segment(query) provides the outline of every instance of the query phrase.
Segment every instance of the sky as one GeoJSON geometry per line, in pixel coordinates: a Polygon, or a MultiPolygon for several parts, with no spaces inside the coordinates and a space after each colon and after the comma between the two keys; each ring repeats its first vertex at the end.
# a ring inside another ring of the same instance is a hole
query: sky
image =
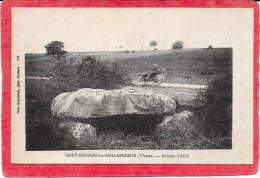
{"type": "Polygon", "coordinates": [[[239,34],[247,29],[244,24],[248,24],[248,16],[253,11],[249,9],[244,10],[244,15],[237,9],[207,9],[163,8],[141,8],[137,9],[129,8],[112,8],[108,9],[100,8],[40,8],[16,8],[17,10],[11,15],[19,15],[23,22],[22,30],[26,39],[24,45],[26,53],[44,53],[46,44],[52,41],[60,41],[64,42],[65,50],[72,52],[83,51],[81,52],[94,51],[145,50],[155,49],[149,46],[149,42],[153,40],[158,41],[157,50],[170,49],[175,40],[182,40],[184,43],[184,48],[205,48],[211,45],[214,47],[232,47],[239,39],[239,34]]]}

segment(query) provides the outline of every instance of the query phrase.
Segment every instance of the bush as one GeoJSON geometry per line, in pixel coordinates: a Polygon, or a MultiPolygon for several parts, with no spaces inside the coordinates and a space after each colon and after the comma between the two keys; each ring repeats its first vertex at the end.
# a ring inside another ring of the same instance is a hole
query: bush
{"type": "Polygon", "coordinates": [[[203,109],[202,107],[200,113],[199,111],[200,116],[198,116],[204,118],[203,126],[202,127],[205,133],[206,134],[211,137],[231,137],[232,133],[232,76],[233,75],[229,74],[225,76],[214,80],[214,81],[210,82],[209,87],[205,94],[205,105],[203,109]]]}
{"type": "Polygon", "coordinates": [[[173,115],[173,118],[172,118],[165,123],[166,122],[162,122],[159,126],[158,124],[154,137],[155,142],[160,146],[160,149],[207,149],[215,146],[210,143],[211,142],[208,138],[204,136],[202,131],[201,130],[201,123],[200,118],[197,118],[192,112],[186,111],[184,111],[181,113],[173,115]],[[189,115],[187,118],[187,114],[189,115]]]}
{"type": "Polygon", "coordinates": [[[93,56],[88,56],[84,58],[82,63],[77,71],[77,73],[74,79],[78,88],[89,88],[110,89],[114,89],[119,88],[122,86],[126,86],[130,84],[130,80],[128,76],[127,71],[121,69],[117,63],[113,63],[103,62],[97,59],[93,56]]]}
{"type": "Polygon", "coordinates": [[[41,87],[37,88],[37,92],[32,92],[35,91],[31,88],[26,88],[26,150],[69,150],[73,148],[72,138],[66,137],[66,131],[62,129],[58,129],[59,127],[59,120],[53,118],[51,114],[50,107],[52,99],[58,94],[55,93],[54,86],[48,85],[49,87],[42,85],[41,87]]]}
{"type": "Polygon", "coordinates": [[[213,48],[210,44],[207,49],[213,49],[213,48]]]}
{"type": "Polygon", "coordinates": [[[60,90],[73,91],[82,88],[89,88],[110,89],[114,89],[129,85],[130,83],[130,79],[128,75],[127,71],[123,70],[117,63],[114,63],[102,61],[93,56],[84,57],[80,66],[78,67],[71,67],[71,65],[67,66],[66,65],[62,66],[59,70],[55,70],[53,77],[53,81],[55,82],[57,86],[60,86],[60,90]]]}
{"type": "Polygon", "coordinates": [[[26,150],[38,150],[36,151],[43,150],[67,150],[74,149],[73,138],[68,138],[65,130],[63,129],[58,129],[59,127],[57,121],[56,121],[52,118],[48,119],[47,116],[45,119],[41,120],[37,119],[31,122],[27,125],[26,132],[26,150]]]}
{"type": "Polygon", "coordinates": [[[123,53],[131,53],[129,52],[131,51],[127,50],[123,53]]]}
{"type": "Polygon", "coordinates": [[[172,48],[173,49],[183,49],[184,44],[183,41],[177,41],[173,43],[172,48]]]}

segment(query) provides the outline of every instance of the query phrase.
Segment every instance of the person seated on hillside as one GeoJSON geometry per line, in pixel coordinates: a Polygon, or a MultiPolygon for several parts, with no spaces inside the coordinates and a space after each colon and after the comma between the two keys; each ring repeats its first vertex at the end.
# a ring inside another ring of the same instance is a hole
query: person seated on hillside
{"type": "Polygon", "coordinates": [[[143,75],[144,80],[145,79],[149,79],[156,76],[156,75],[161,73],[161,69],[158,68],[157,64],[154,64],[153,71],[149,71],[149,72],[143,75]]]}

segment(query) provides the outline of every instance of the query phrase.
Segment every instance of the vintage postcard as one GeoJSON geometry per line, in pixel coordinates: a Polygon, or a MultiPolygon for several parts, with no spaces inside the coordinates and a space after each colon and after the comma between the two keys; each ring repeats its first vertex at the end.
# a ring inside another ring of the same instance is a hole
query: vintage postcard
{"type": "Polygon", "coordinates": [[[254,102],[255,90],[254,76],[256,71],[254,59],[255,55],[254,47],[255,13],[253,7],[235,8],[191,8],[141,7],[137,8],[119,7],[76,7],[11,7],[11,14],[11,164],[106,164],[133,165],[137,164],[184,165],[188,164],[199,165],[203,164],[214,165],[254,165],[254,117],[257,102],[254,102]]]}

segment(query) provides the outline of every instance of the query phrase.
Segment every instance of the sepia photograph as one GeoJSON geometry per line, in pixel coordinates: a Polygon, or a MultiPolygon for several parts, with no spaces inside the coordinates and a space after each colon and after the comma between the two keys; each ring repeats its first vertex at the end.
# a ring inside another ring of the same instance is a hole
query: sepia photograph
{"type": "MultiPolygon", "coordinates": [[[[244,103],[253,101],[246,99],[252,95],[244,92],[237,82],[246,82],[251,75],[244,66],[251,66],[251,60],[243,63],[241,58],[251,55],[253,46],[247,45],[254,40],[242,34],[251,30],[253,22],[249,17],[254,13],[249,9],[211,9],[159,8],[155,9],[149,8],[132,9],[128,8],[41,8],[15,8],[12,10],[14,19],[12,26],[20,33],[14,34],[17,44],[12,57],[15,58],[16,97],[13,111],[17,115],[24,115],[24,122],[12,137],[12,144],[25,146],[25,152],[32,154],[65,151],[65,157],[78,157],[79,153],[73,151],[88,151],[88,153],[97,153],[101,157],[128,157],[168,159],[165,163],[174,162],[177,157],[191,159],[196,163],[200,163],[198,156],[189,155],[189,151],[202,151],[209,151],[202,160],[206,162],[206,155],[210,155],[219,160],[211,151],[222,153],[239,150],[243,147],[252,148],[251,142],[245,146],[240,140],[252,138],[250,130],[241,137],[238,133],[243,134],[239,128],[245,119],[234,118],[234,108],[239,116],[239,109],[244,107],[240,102],[239,95],[244,98],[244,103]],[[246,46],[244,50],[238,50],[238,44],[246,46]],[[25,133],[21,140],[16,136],[25,133]],[[114,155],[104,154],[110,152],[118,152],[114,155]],[[143,151],[136,155],[132,151],[143,151]],[[179,155],[175,152],[182,151],[179,155]],[[162,151],[158,155],[156,151],[162,151]]],[[[252,128],[252,120],[247,120],[247,127],[252,128]]],[[[231,159],[223,162],[240,162],[231,159]]],[[[242,117],[252,114],[247,111],[242,117]]],[[[213,159],[209,162],[222,163],[213,159]]],[[[187,163],[182,159],[182,163],[187,163]]]]}
{"type": "MultiPolygon", "coordinates": [[[[220,41],[206,39],[198,41],[196,36],[191,37],[187,36],[192,28],[182,29],[176,25],[166,29],[168,22],[155,21],[148,25],[141,22],[153,19],[153,12],[146,11],[140,19],[127,16],[116,21],[105,16],[94,24],[83,24],[72,31],[73,23],[67,28],[56,25],[52,33],[61,32],[51,38],[42,40],[34,39],[26,41],[25,50],[26,122],[26,150],[34,150],[119,149],[232,149],[232,47],[220,41]],[[124,19],[127,23],[121,24],[124,19]]],[[[45,37],[51,36],[47,33],[45,37]]]]}

